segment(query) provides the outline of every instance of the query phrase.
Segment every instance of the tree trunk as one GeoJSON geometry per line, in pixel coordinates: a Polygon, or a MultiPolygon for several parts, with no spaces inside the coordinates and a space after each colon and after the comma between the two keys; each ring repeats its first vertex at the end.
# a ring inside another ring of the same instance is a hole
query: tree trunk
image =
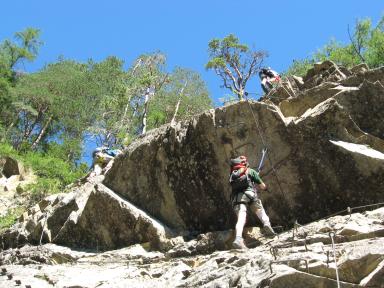
{"type": "Polygon", "coordinates": [[[176,121],[176,118],[179,107],[181,101],[181,97],[180,96],[176,105],[174,114],[172,118],[171,123],[172,126],[175,125],[176,121]]]}
{"type": "Polygon", "coordinates": [[[38,114],[35,119],[33,123],[28,126],[30,127],[26,127],[23,137],[23,140],[27,140],[30,136],[37,123],[40,121],[46,109],[42,110],[39,110],[38,114]]]}
{"type": "Polygon", "coordinates": [[[237,90],[238,94],[237,92],[239,100],[240,101],[242,101],[244,97],[244,87],[240,86],[238,92],[237,90]]]}
{"type": "Polygon", "coordinates": [[[38,136],[34,142],[31,147],[32,150],[35,150],[37,146],[38,145],[45,134],[46,131],[49,125],[52,121],[53,120],[53,116],[51,115],[48,119],[48,120],[45,125],[44,125],[40,131],[38,136]]]}
{"type": "Polygon", "coordinates": [[[126,120],[127,115],[129,106],[130,104],[131,96],[129,95],[126,106],[125,107],[123,117],[121,118],[121,122],[120,129],[122,129],[125,124],[126,126],[127,121],[126,120]]]}
{"type": "Polygon", "coordinates": [[[3,141],[8,138],[8,134],[11,130],[15,124],[15,122],[12,122],[7,128],[6,130],[3,138],[1,138],[0,137],[1,141],[3,141]]]}
{"type": "Polygon", "coordinates": [[[147,125],[147,121],[148,105],[150,93],[150,87],[148,87],[145,94],[144,105],[144,109],[142,119],[142,133],[140,134],[144,135],[146,133],[147,125]]]}
{"type": "Polygon", "coordinates": [[[175,111],[171,121],[171,125],[175,125],[177,113],[178,113],[179,107],[181,102],[181,98],[185,88],[186,88],[188,81],[185,81],[184,85],[181,89],[179,94],[179,98],[175,108],[175,111]]]}

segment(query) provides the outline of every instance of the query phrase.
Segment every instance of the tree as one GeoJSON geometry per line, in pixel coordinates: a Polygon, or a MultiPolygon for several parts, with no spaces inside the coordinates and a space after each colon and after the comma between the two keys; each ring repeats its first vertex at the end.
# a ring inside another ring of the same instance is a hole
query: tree
{"type": "Polygon", "coordinates": [[[293,62],[292,64],[284,74],[287,75],[294,75],[302,77],[306,74],[309,69],[313,67],[313,65],[315,62],[315,60],[310,58],[304,58],[306,59],[298,60],[293,60],[293,62]]]}
{"type": "Polygon", "coordinates": [[[82,64],[67,60],[63,60],[56,63],[47,65],[42,71],[22,76],[18,81],[16,86],[11,90],[15,100],[15,127],[17,128],[12,135],[14,146],[18,147],[22,144],[34,150],[53,137],[65,139],[81,139],[84,131],[93,121],[101,97],[96,84],[89,76],[88,69],[88,65],[82,64]]]}
{"type": "Polygon", "coordinates": [[[239,39],[235,35],[231,34],[221,39],[214,39],[209,42],[209,55],[210,59],[206,65],[206,69],[213,69],[218,76],[224,81],[222,86],[230,90],[237,95],[239,100],[242,100],[244,95],[246,85],[249,79],[259,71],[264,58],[268,55],[263,51],[252,51],[247,45],[239,43],[239,39]]]}
{"type": "Polygon", "coordinates": [[[383,66],[384,64],[384,16],[383,16],[378,23],[376,27],[370,30],[370,36],[368,40],[367,41],[367,49],[365,53],[365,55],[366,61],[369,66],[373,68],[383,66]]]}
{"type": "Polygon", "coordinates": [[[4,58],[6,58],[8,62],[8,66],[10,69],[14,69],[16,65],[23,60],[27,60],[32,61],[37,57],[39,49],[42,44],[43,43],[39,40],[40,36],[40,30],[33,28],[28,28],[23,31],[15,33],[16,43],[9,40],[5,40],[1,45],[0,50],[0,54],[2,54],[4,58]]]}
{"type": "Polygon", "coordinates": [[[159,52],[151,54],[145,54],[138,57],[127,71],[122,71],[122,62],[110,57],[105,61],[93,65],[92,72],[103,89],[103,94],[100,111],[89,131],[96,138],[98,145],[111,146],[127,145],[133,139],[149,130],[170,122],[184,119],[203,110],[211,108],[211,101],[205,84],[198,73],[185,69],[177,68],[171,73],[165,73],[165,56],[159,52]]]}
{"type": "Polygon", "coordinates": [[[340,65],[350,68],[361,63],[366,63],[369,67],[374,68],[379,67],[384,65],[384,15],[374,28],[370,19],[357,20],[353,32],[348,28],[349,44],[343,44],[333,39],[309,59],[299,60],[295,60],[293,65],[288,69],[287,74],[293,74],[297,72],[303,76],[313,63],[326,60],[330,60],[340,65]]]}
{"type": "Polygon", "coordinates": [[[7,39],[0,43],[0,127],[3,126],[1,130],[0,140],[2,141],[6,138],[9,131],[15,124],[16,111],[15,106],[15,100],[10,92],[11,87],[16,84],[17,76],[18,75],[15,70],[17,64],[25,60],[31,61],[35,59],[38,53],[38,51],[42,43],[39,39],[40,35],[40,30],[32,28],[28,28],[24,31],[15,33],[16,43],[7,39]]]}
{"type": "Polygon", "coordinates": [[[147,130],[147,122],[149,110],[149,101],[155,98],[156,93],[159,91],[168,80],[168,74],[164,72],[166,60],[165,55],[159,52],[157,53],[142,55],[137,59],[131,71],[132,75],[137,79],[135,92],[136,92],[132,100],[134,107],[134,113],[140,117],[141,121],[140,134],[145,134],[147,130]]]}
{"type": "Polygon", "coordinates": [[[0,136],[10,142],[20,151],[53,155],[75,166],[81,155],[81,146],[86,136],[91,136],[99,145],[114,146],[128,144],[131,139],[151,129],[168,122],[180,120],[211,106],[211,102],[205,84],[197,73],[188,70],[178,69],[172,74],[165,72],[166,62],[165,55],[159,52],[140,55],[128,70],[123,69],[123,61],[113,56],[99,62],[89,61],[85,63],[62,59],[54,63],[49,64],[39,71],[28,74],[15,70],[25,60],[32,60],[36,57],[41,43],[39,39],[39,30],[30,28],[15,34],[16,41],[5,40],[0,45],[0,136]],[[181,83],[185,83],[184,88],[180,90],[181,83]]]}
{"type": "Polygon", "coordinates": [[[131,131],[132,120],[131,105],[130,101],[132,84],[133,80],[127,72],[123,70],[123,61],[115,57],[109,57],[103,61],[98,63],[92,63],[90,69],[89,76],[96,85],[99,96],[95,97],[100,99],[100,105],[96,108],[97,112],[93,122],[88,131],[96,140],[98,146],[113,146],[122,144],[123,139],[127,138],[131,131]]]}
{"type": "Polygon", "coordinates": [[[158,96],[151,103],[151,113],[149,114],[148,121],[149,128],[155,128],[166,123],[170,123],[175,124],[176,121],[184,120],[196,114],[209,109],[212,108],[212,102],[209,96],[209,93],[205,83],[197,72],[188,69],[176,67],[169,76],[169,80],[158,93],[158,96]]]}
{"type": "Polygon", "coordinates": [[[350,43],[346,45],[344,45],[333,40],[323,48],[320,52],[314,56],[318,60],[330,59],[340,65],[351,67],[361,63],[365,63],[372,68],[378,67],[384,65],[384,15],[377,25],[373,27],[370,19],[357,20],[353,32],[348,28],[348,32],[350,43]]]}
{"type": "Polygon", "coordinates": [[[176,68],[172,74],[170,82],[168,86],[171,95],[173,94],[177,97],[172,97],[173,103],[172,107],[173,109],[172,117],[170,120],[171,123],[179,120],[184,120],[196,114],[209,109],[212,108],[212,102],[209,97],[209,93],[205,83],[199,74],[189,69],[176,68]]]}

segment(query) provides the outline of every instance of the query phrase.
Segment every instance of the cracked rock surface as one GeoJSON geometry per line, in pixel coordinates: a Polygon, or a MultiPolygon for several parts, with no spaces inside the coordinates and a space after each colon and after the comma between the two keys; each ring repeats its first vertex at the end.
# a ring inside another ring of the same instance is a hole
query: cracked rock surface
{"type": "Polygon", "coordinates": [[[336,270],[341,287],[384,287],[384,208],[380,206],[364,206],[384,202],[384,67],[371,70],[362,64],[349,70],[326,61],[315,65],[304,78],[291,77],[260,101],[244,101],[207,111],[185,122],[162,126],[137,139],[115,159],[111,168],[105,175],[85,178],[67,189],[68,193],[51,195],[24,213],[15,225],[0,235],[1,263],[0,287],[167,287],[324,287],[337,287],[336,270]],[[273,225],[278,225],[285,231],[273,239],[265,238],[260,231],[258,220],[249,216],[243,237],[249,250],[231,250],[235,220],[230,198],[231,189],[228,183],[229,158],[246,154],[252,167],[257,166],[265,145],[269,150],[261,175],[269,190],[259,194],[273,225]]]}
{"type": "Polygon", "coordinates": [[[199,243],[199,239],[211,236],[205,235],[189,241],[179,240],[173,249],[179,251],[187,249],[197,251],[187,257],[182,254],[151,251],[148,246],[138,244],[125,248],[104,252],[76,250],[52,244],[47,244],[40,246],[25,246],[19,249],[7,249],[0,254],[1,268],[6,270],[0,277],[0,287],[17,287],[15,280],[20,280],[22,284],[34,287],[167,287],[275,287],[289,288],[312,287],[337,288],[335,257],[340,281],[340,287],[383,287],[384,263],[384,208],[343,216],[337,216],[295,228],[280,234],[272,239],[260,237],[264,244],[245,250],[203,251],[196,247],[209,244],[199,243]],[[331,242],[330,232],[334,233],[334,249],[331,242]],[[7,275],[13,275],[12,280],[8,279],[7,275]]]}

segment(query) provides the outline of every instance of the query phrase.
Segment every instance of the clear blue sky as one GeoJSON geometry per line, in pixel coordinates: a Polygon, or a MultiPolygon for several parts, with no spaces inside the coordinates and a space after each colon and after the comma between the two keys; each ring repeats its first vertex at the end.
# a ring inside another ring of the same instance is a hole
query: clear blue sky
{"type": "MultiPolygon", "coordinates": [[[[294,59],[304,58],[321,47],[333,37],[343,42],[348,42],[347,25],[353,27],[356,19],[370,17],[375,24],[384,13],[384,0],[331,0],[311,1],[297,0],[285,1],[281,0],[269,1],[243,0],[195,0],[191,1],[161,0],[147,0],[135,1],[111,0],[107,1],[95,0],[67,0],[63,1],[43,0],[14,0],[1,3],[2,11],[0,21],[0,41],[12,37],[14,32],[23,30],[27,27],[41,28],[44,44],[35,63],[26,63],[24,69],[31,72],[40,69],[47,63],[56,61],[59,55],[79,61],[85,61],[90,58],[99,61],[110,55],[122,58],[128,67],[139,54],[160,50],[167,55],[169,71],[176,66],[186,67],[200,72],[208,87],[216,105],[220,104],[217,100],[228,92],[219,88],[221,82],[212,71],[206,71],[204,66],[208,59],[207,44],[213,38],[221,38],[231,33],[237,34],[241,42],[270,53],[265,63],[278,71],[285,71],[294,59]]],[[[255,80],[246,89],[251,92],[260,92],[259,82],[255,80]]]]}
{"type": "MultiPolygon", "coordinates": [[[[203,1],[149,0],[134,1],[112,0],[107,1],[95,0],[67,0],[63,1],[41,0],[27,1],[16,0],[2,2],[2,16],[0,20],[0,40],[12,37],[14,32],[22,30],[27,27],[41,28],[44,44],[35,63],[25,63],[26,71],[36,71],[49,62],[56,61],[59,55],[79,61],[86,61],[89,57],[99,61],[110,55],[114,55],[124,60],[128,67],[139,54],[160,50],[167,55],[169,71],[176,66],[187,67],[199,72],[207,83],[212,97],[218,106],[217,99],[228,92],[219,88],[220,82],[213,71],[205,71],[204,66],[207,61],[207,44],[212,38],[225,36],[231,33],[237,34],[241,42],[269,52],[266,63],[277,71],[286,70],[294,59],[304,58],[322,46],[333,37],[344,42],[348,41],[347,27],[354,25],[356,19],[370,17],[375,23],[384,13],[384,2],[377,0],[359,0],[285,1],[281,0],[269,1],[243,0],[207,0],[203,1]]],[[[248,86],[249,91],[260,92],[258,80],[248,86]]]]}

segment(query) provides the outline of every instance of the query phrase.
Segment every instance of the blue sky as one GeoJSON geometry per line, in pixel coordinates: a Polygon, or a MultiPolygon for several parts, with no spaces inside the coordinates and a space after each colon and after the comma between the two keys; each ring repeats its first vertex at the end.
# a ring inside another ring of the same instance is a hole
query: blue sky
{"type": "MultiPolygon", "coordinates": [[[[89,57],[99,61],[110,55],[119,56],[129,66],[135,58],[141,54],[160,50],[167,55],[169,71],[176,66],[186,67],[200,72],[206,82],[216,105],[220,104],[218,99],[228,92],[218,87],[222,84],[213,71],[206,71],[204,66],[208,59],[207,46],[210,39],[217,37],[221,38],[231,33],[237,34],[241,42],[270,53],[265,63],[278,71],[285,71],[294,59],[304,58],[321,47],[333,37],[344,42],[348,41],[348,24],[352,27],[357,19],[369,17],[375,22],[384,14],[384,2],[377,0],[359,0],[285,1],[281,0],[271,1],[242,0],[236,1],[223,0],[187,1],[166,0],[162,1],[149,0],[135,1],[111,0],[107,1],[95,0],[77,0],[55,1],[41,0],[29,1],[13,0],[1,4],[3,12],[0,21],[0,40],[11,38],[14,32],[22,30],[27,27],[41,28],[44,44],[35,63],[26,63],[24,67],[26,71],[36,71],[49,62],[56,61],[59,55],[79,61],[86,61],[89,57]]],[[[248,85],[247,90],[251,92],[260,92],[259,82],[255,80],[248,85]]]]}
{"type": "MultiPolygon", "coordinates": [[[[206,82],[216,106],[220,105],[218,99],[229,92],[219,87],[221,83],[213,71],[206,71],[204,66],[208,59],[207,44],[213,38],[221,38],[231,33],[237,35],[242,43],[246,43],[255,49],[268,51],[269,56],[266,60],[267,65],[278,71],[285,71],[295,59],[304,58],[321,47],[333,37],[342,42],[348,43],[348,25],[353,27],[356,19],[370,17],[375,24],[384,13],[384,2],[379,0],[327,0],[315,1],[293,0],[289,1],[277,0],[273,1],[239,0],[196,0],[192,1],[158,0],[125,1],[121,0],[76,0],[55,1],[49,0],[12,0],[1,3],[2,15],[0,19],[0,41],[12,37],[14,32],[23,30],[27,27],[41,28],[44,44],[36,61],[32,63],[25,63],[24,69],[30,72],[37,71],[47,63],[55,61],[61,55],[69,59],[84,61],[90,58],[99,61],[111,55],[121,58],[129,66],[136,57],[143,53],[148,53],[160,50],[167,55],[168,69],[172,70],[176,65],[198,71],[206,82]]],[[[261,93],[258,79],[249,83],[247,91],[261,93]]]]}

